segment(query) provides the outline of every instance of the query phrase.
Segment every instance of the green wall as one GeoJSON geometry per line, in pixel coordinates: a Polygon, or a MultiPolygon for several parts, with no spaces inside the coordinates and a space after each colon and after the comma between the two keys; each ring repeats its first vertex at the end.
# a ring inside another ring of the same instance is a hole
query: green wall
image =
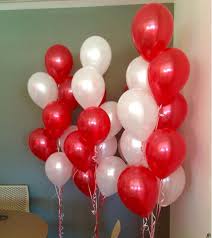
{"type": "MultiPolygon", "coordinates": [[[[35,72],[44,70],[44,55],[47,48],[51,45],[57,43],[64,44],[70,48],[74,56],[75,66],[74,71],[80,67],[79,60],[79,50],[82,43],[88,36],[99,35],[106,38],[111,45],[113,54],[112,63],[105,77],[108,99],[117,100],[122,93],[125,82],[125,71],[130,61],[138,55],[132,44],[130,33],[130,26],[132,17],[140,6],[127,6],[84,8],[37,10],[7,11],[0,11],[0,101],[1,112],[0,117],[1,132],[0,143],[0,184],[29,184],[31,210],[44,218],[49,224],[49,238],[56,238],[57,206],[54,188],[44,174],[44,164],[32,156],[27,146],[27,138],[30,131],[35,128],[42,126],[41,115],[41,110],[32,102],[27,93],[26,87],[29,76],[35,72]]],[[[90,201],[86,198],[69,182],[65,187],[64,202],[65,220],[65,238],[71,237],[78,238],[91,237],[94,221],[91,211],[90,201]]],[[[124,207],[116,195],[106,200],[101,216],[101,238],[108,238],[115,221],[120,218],[123,230],[120,238],[139,237],[138,231],[140,222],[139,218],[124,207]]],[[[159,238],[167,238],[169,233],[169,210],[165,209],[162,213],[158,234],[159,238]]],[[[172,11],[174,5],[168,5],[172,11]]]]}

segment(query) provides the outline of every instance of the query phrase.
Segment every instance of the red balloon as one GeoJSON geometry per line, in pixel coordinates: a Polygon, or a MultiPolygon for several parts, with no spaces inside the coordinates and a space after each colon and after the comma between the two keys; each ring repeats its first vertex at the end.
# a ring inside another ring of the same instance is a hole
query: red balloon
{"type": "Polygon", "coordinates": [[[73,66],[73,60],[71,52],[70,53],[69,49],[62,45],[57,44],[55,45],[54,45],[49,48],[48,49],[45,55],[45,63],[47,71],[55,80],[58,84],[59,84],[65,80],[65,79],[69,74],[73,66]]]}
{"type": "Polygon", "coordinates": [[[160,104],[165,105],[171,103],[171,102],[180,90],[181,90],[188,79],[190,69],[189,62],[185,54],[181,50],[174,48],[166,49],[166,50],[160,54],[150,63],[148,73],[149,84],[153,94],[159,106],[160,104]]]}
{"type": "Polygon", "coordinates": [[[49,156],[53,153],[57,151],[57,143],[55,139],[49,138],[44,128],[38,128],[31,132],[29,136],[28,142],[30,149],[35,156],[44,161],[46,161],[49,156]]]}
{"type": "Polygon", "coordinates": [[[73,179],[75,184],[81,192],[85,194],[85,195],[89,197],[94,194],[95,188],[95,173],[93,169],[89,169],[88,171],[84,172],[79,170],[75,170],[73,175],[73,179]]]}
{"type": "Polygon", "coordinates": [[[99,106],[100,106],[104,103],[106,102],[106,98],[107,96],[106,89],[102,100],[99,106]]]}
{"type": "Polygon", "coordinates": [[[186,152],[186,146],[183,138],[179,133],[172,129],[164,128],[166,129],[158,129],[152,133],[147,142],[146,149],[146,156],[149,167],[152,171],[154,175],[162,179],[168,176],[173,172],[181,165],[185,158],[186,152]]]}
{"type": "Polygon", "coordinates": [[[89,140],[91,140],[93,144],[98,144],[102,142],[107,136],[110,130],[110,121],[109,117],[106,112],[102,109],[98,107],[89,107],[80,113],[77,123],[78,129],[84,133],[88,136],[89,140]]]}
{"type": "Polygon", "coordinates": [[[57,138],[62,135],[62,134],[67,127],[70,126],[71,122],[71,115],[69,111],[68,107],[61,102],[57,101],[56,101],[49,104],[44,108],[43,113],[42,115],[44,124],[49,134],[50,135],[55,138],[57,138]]]}
{"type": "Polygon", "coordinates": [[[70,133],[66,139],[64,145],[64,151],[66,155],[75,167],[80,170],[84,172],[86,172],[90,167],[91,169],[93,161],[92,159],[94,155],[94,146],[91,142],[91,140],[87,140],[84,135],[81,131],[75,131],[71,133],[70,133]]]}
{"type": "Polygon", "coordinates": [[[138,11],[133,20],[132,27],[132,35],[135,46],[144,59],[150,61],[158,55],[162,51],[167,47],[172,37],[173,31],[173,17],[169,10],[161,4],[153,3],[151,4],[146,4],[138,11]]]}
{"type": "Polygon", "coordinates": [[[71,110],[77,109],[75,108],[79,105],[78,104],[74,96],[71,88],[72,78],[73,77],[67,77],[64,82],[60,84],[59,89],[59,100],[66,104],[71,110]]]}
{"type": "Polygon", "coordinates": [[[158,200],[159,188],[157,178],[152,174],[150,170],[142,166],[130,166],[124,170],[121,174],[118,180],[118,193],[122,201],[128,209],[142,217],[148,217],[153,210],[158,200]]]}
{"type": "Polygon", "coordinates": [[[187,102],[186,101],[182,94],[179,93],[170,104],[166,105],[161,107],[159,111],[159,116],[158,129],[164,128],[168,128],[177,129],[182,123],[185,119],[187,114],[188,108],[187,102]]]}

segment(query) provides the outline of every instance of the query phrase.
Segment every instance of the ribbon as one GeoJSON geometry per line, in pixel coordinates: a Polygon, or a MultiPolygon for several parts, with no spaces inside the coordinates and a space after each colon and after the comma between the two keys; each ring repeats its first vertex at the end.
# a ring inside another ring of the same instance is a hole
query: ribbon
{"type": "MultiPolygon", "coordinates": [[[[94,216],[95,216],[95,220],[94,233],[93,238],[99,238],[99,210],[98,212],[99,204],[98,206],[99,198],[99,193],[98,188],[95,180],[95,188],[94,193],[92,196],[91,191],[89,185],[88,183],[88,185],[91,201],[92,205],[92,209],[91,211],[94,216]]],[[[98,152],[96,147],[95,145],[95,150],[94,150],[95,152],[93,157],[92,158],[93,162],[94,160],[95,166],[95,173],[96,175],[97,163],[97,154],[98,152]]]]}
{"type": "MultiPolygon", "coordinates": [[[[95,190],[93,196],[91,193],[90,186],[89,188],[90,196],[92,204],[92,209],[93,207],[92,213],[95,217],[94,235],[93,237],[95,238],[99,238],[99,218],[100,210],[103,206],[104,204],[105,198],[100,192],[97,186],[96,180],[95,182],[95,190]]],[[[95,153],[93,157],[94,158],[92,158],[96,165],[95,166],[95,173],[96,175],[97,163],[98,163],[97,159],[98,155],[98,150],[96,146],[95,149],[95,153]]],[[[89,187],[89,184],[88,185],[89,187]]]]}
{"type": "Polygon", "coordinates": [[[141,228],[142,234],[142,238],[145,238],[145,233],[148,232],[149,238],[154,238],[155,236],[156,225],[159,219],[161,210],[160,202],[163,201],[164,197],[164,194],[161,182],[160,181],[159,192],[160,196],[159,196],[156,208],[151,214],[149,218],[144,218],[142,222],[142,226],[141,228]],[[150,228],[149,226],[150,223],[150,228]],[[162,200],[159,200],[160,199],[162,200]]]}
{"type": "Polygon", "coordinates": [[[63,209],[63,202],[62,198],[63,192],[63,188],[59,188],[55,186],[56,194],[57,192],[58,202],[58,236],[59,238],[63,238],[64,231],[62,230],[64,230],[63,225],[63,216],[64,218],[63,209]]]}
{"type": "Polygon", "coordinates": [[[146,231],[149,235],[150,233],[150,231],[148,221],[149,218],[144,218],[142,219],[141,232],[141,237],[144,238],[145,238],[146,231]]]}
{"type": "MultiPolygon", "coordinates": [[[[93,195],[92,195],[90,191],[90,194],[90,195],[92,206],[93,209],[91,211],[94,216],[95,216],[95,220],[94,235],[93,237],[95,238],[99,238],[99,203],[98,205],[99,201],[99,196],[100,192],[98,190],[97,186],[95,186],[95,190],[93,195]]],[[[89,186],[89,192],[90,190],[90,188],[89,186]]]]}

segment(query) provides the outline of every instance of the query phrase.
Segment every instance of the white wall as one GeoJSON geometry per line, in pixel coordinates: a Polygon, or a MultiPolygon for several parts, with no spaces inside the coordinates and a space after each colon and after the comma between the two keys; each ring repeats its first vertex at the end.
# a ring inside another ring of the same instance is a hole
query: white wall
{"type": "Polygon", "coordinates": [[[182,133],[186,139],[188,151],[186,161],[184,165],[187,175],[187,184],[186,189],[183,195],[171,208],[171,238],[205,238],[207,233],[211,231],[211,142],[211,129],[210,125],[211,121],[211,57],[211,26],[210,22],[211,18],[211,0],[176,0],[175,9],[175,27],[174,46],[183,49],[187,54],[190,60],[191,70],[190,79],[184,91],[186,97],[190,108],[188,117],[182,129],[182,133]]]}

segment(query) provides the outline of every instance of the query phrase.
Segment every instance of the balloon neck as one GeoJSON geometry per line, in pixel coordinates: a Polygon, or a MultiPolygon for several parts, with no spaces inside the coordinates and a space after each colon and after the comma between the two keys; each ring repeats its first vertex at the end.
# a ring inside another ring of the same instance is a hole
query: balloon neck
{"type": "Polygon", "coordinates": [[[61,140],[59,138],[57,141],[57,150],[58,152],[62,152],[61,145],[61,140]]]}

